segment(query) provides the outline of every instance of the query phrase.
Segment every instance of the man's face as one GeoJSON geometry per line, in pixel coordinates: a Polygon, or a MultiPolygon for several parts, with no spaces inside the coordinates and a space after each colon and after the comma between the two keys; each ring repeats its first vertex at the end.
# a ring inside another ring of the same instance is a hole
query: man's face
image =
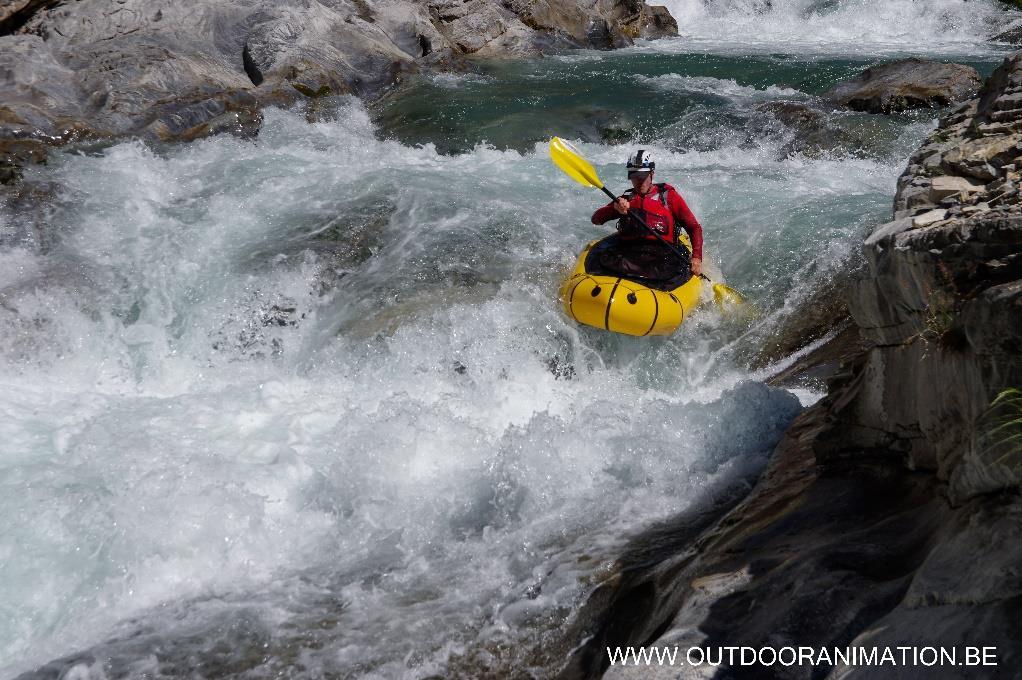
{"type": "Polygon", "coordinates": [[[638,172],[629,173],[629,179],[631,182],[634,189],[640,193],[646,193],[649,191],[652,184],[652,180],[653,172],[648,172],[644,173],[638,172]]]}

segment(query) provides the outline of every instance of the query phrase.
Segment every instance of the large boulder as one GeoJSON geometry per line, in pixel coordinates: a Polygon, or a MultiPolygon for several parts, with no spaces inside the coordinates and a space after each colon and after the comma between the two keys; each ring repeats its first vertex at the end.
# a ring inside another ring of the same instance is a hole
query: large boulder
{"type": "Polygon", "coordinates": [[[966,100],[975,95],[981,84],[981,78],[976,70],[968,66],[941,63],[917,58],[909,58],[868,68],[853,79],[839,83],[823,96],[837,105],[854,110],[875,113],[890,113],[913,108],[925,108],[940,107],[966,100]]]}

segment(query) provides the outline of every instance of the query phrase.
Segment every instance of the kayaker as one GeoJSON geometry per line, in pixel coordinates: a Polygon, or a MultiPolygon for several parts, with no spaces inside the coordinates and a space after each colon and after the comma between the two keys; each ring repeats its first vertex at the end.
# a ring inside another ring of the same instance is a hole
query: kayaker
{"type": "MultiPolygon", "coordinates": [[[[629,179],[633,187],[616,200],[595,211],[591,219],[594,224],[601,225],[613,219],[619,219],[634,210],[641,215],[648,225],[672,243],[677,244],[679,235],[676,227],[679,223],[689,236],[692,247],[691,272],[698,277],[702,272],[702,228],[682,197],[671,185],[664,183],[654,183],[655,163],[648,151],[640,149],[629,158],[626,165],[629,179]]],[[[621,232],[622,239],[643,238],[653,240],[658,240],[638,224],[623,218],[618,227],[621,232]]]]}

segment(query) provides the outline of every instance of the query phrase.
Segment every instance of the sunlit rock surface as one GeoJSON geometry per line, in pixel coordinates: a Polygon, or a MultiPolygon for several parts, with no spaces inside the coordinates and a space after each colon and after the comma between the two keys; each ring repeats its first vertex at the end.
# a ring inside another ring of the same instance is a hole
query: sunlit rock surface
{"type": "Polygon", "coordinates": [[[912,108],[945,106],[951,103],[961,101],[974,95],[981,82],[980,76],[973,68],[956,64],[946,64],[918,58],[909,58],[868,68],[855,78],[837,85],[824,96],[842,107],[874,113],[890,113],[912,108]]]}
{"type": "MultiPolygon", "coordinates": [[[[540,3],[383,0],[336,0],[325,2],[248,3],[169,2],[61,3],[19,0],[0,11],[0,130],[0,139],[56,143],[129,134],[152,140],[186,140],[223,131],[251,134],[258,130],[261,105],[329,94],[376,96],[400,80],[405,73],[436,66],[449,67],[464,55],[492,57],[533,54],[547,48],[580,47],[610,48],[628,45],[637,37],[651,38],[677,34],[677,25],[664,7],[652,8],[640,0],[603,0],[579,3],[550,0],[540,3]]],[[[7,164],[30,161],[23,153],[10,153],[7,164]]]]}

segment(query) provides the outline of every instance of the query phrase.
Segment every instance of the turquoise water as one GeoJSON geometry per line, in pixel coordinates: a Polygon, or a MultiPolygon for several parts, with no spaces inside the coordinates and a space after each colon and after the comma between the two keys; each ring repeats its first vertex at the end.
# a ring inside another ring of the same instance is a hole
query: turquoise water
{"type": "MultiPolygon", "coordinates": [[[[754,105],[774,101],[817,103],[817,97],[842,80],[853,77],[874,62],[870,59],[812,59],[786,54],[733,56],[709,54],[665,54],[633,51],[618,53],[579,52],[515,63],[477,63],[473,74],[417,77],[412,83],[374,108],[374,119],[384,133],[406,144],[432,143],[444,153],[461,153],[480,143],[522,150],[553,136],[596,142],[639,142],[661,139],[679,149],[707,146],[706,136],[716,132],[720,144],[726,142],[727,133],[752,121],[754,105]]],[[[906,120],[919,120],[919,114],[889,118],[846,116],[878,133],[902,127],[906,120]]],[[[995,63],[991,59],[955,59],[988,75],[995,63]]]]}
{"type": "Polygon", "coordinates": [[[939,2],[944,19],[916,18],[919,3],[774,1],[775,11],[756,15],[743,0],[716,9],[684,0],[672,5],[688,36],[613,53],[580,52],[509,64],[479,64],[477,73],[429,76],[370,108],[346,97],[321,104],[317,123],[301,111],[270,110],[256,141],[222,137],[156,151],[130,141],[88,155],[60,154],[28,179],[56,185],[42,240],[7,205],[0,209],[0,511],[0,673],[9,677],[54,662],[72,677],[502,677],[525,668],[543,678],[559,664],[557,639],[631,535],[704,501],[718,487],[754,478],[787,425],[818,392],[770,388],[740,359],[848,259],[867,230],[889,216],[895,183],[908,155],[934,125],[936,111],[881,117],[830,111],[817,98],[831,84],[881,57],[910,52],[969,61],[989,73],[1000,52],[981,41],[994,19],[1013,20],[990,3],[939,2]],[[762,314],[750,323],[732,323],[708,307],[670,339],[632,339],[576,326],[560,311],[556,288],[585,242],[605,232],[587,219],[603,199],[563,177],[547,158],[546,141],[554,133],[576,141],[611,186],[624,188],[623,160],[636,145],[655,153],[659,178],[677,185],[705,227],[708,269],[755,300],[762,314]],[[776,101],[822,110],[815,128],[791,127],[770,112],[776,101]]]}
{"type": "MultiPolygon", "coordinates": [[[[934,124],[937,111],[922,110],[884,117],[835,110],[820,97],[836,83],[856,75],[875,60],[783,54],[751,55],[673,53],[634,49],[613,53],[579,52],[522,62],[481,64],[470,74],[423,76],[372,108],[372,119],[384,136],[406,145],[428,145],[443,154],[465,154],[481,147],[530,153],[556,135],[582,144],[611,188],[622,192],[627,186],[622,167],[626,156],[637,147],[650,148],[658,160],[658,178],[679,188],[706,228],[707,248],[717,272],[767,311],[791,302],[793,278],[811,288],[822,274],[846,259],[855,240],[889,215],[893,182],[908,156],[934,124]],[[814,126],[785,125],[769,107],[778,103],[808,107],[820,113],[814,126]],[[800,140],[823,141],[822,146],[802,148],[800,140]]],[[[560,218],[560,229],[575,236],[579,245],[597,233],[588,223],[588,213],[604,202],[602,194],[578,188],[560,218]]],[[[552,173],[548,185],[536,191],[535,202],[563,201],[563,179],[552,173]]],[[[996,64],[992,57],[963,59],[986,76],[996,64]]]]}

